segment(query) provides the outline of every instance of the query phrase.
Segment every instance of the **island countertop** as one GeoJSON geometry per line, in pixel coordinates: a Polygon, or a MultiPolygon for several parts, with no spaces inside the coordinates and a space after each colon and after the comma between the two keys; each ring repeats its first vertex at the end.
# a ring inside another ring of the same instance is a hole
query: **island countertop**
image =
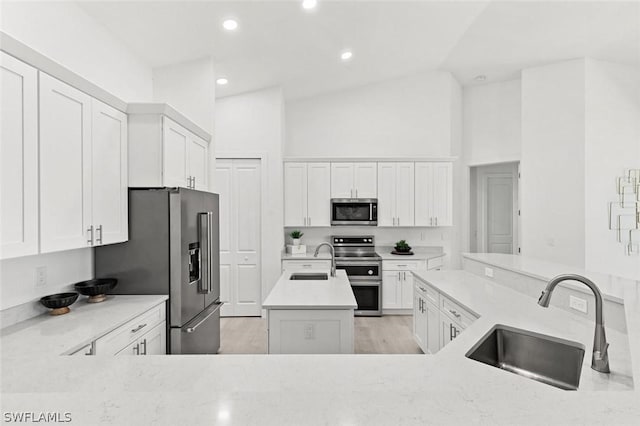
{"type": "MultiPolygon", "coordinates": [[[[263,303],[263,307],[267,309],[355,309],[357,305],[350,283],[344,270],[336,270],[336,277],[331,277],[329,271],[313,271],[317,272],[325,272],[329,275],[327,280],[290,280],[291,275],[297,271],[285,270],[263,303]]],[[[307,273],[310,271],[299,271],[307,273]]]]}

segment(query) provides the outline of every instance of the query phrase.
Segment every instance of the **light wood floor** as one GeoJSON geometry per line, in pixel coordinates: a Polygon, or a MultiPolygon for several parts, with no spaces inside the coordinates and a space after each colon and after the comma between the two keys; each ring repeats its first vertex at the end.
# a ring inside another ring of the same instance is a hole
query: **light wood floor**
{"type": "MultiPolygon", "coordinates": [[[[412,316],[391,315],[380,317],[355,317],[355,353],[360,354],[418,354],[423,353],[412,338],[412,316]]],[[[221,319],[221,343],[220,354],[267,354],[267,333],[266,320],[258,317],[230,317],[221,319]]]]}

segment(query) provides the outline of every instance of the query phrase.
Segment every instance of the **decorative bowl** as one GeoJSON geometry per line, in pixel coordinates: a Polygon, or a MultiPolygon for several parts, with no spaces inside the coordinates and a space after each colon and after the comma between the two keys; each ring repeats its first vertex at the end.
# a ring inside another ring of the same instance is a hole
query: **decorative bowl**
{"type": "Polygon", "coordinates": [[[103,278],[99,279],[95,279],[79,282],[74,285],[75,289],[83,295],[89,296],[88,303],[98,303],[106,300],[106,293],[116,287],[117,283],[117,279],[113,278],[103,278]]]}
{"type": "Polygon", "coordinates": [[[69,306],[74,303],[77,299],[79,295],[75,292],[67,292],[65,293],[61,293],[45,296],[40,299],[40,303],[44,306],[52,310],[50,311],[50,315],[60,315],[68,313],[70,310],[69,306]]]}

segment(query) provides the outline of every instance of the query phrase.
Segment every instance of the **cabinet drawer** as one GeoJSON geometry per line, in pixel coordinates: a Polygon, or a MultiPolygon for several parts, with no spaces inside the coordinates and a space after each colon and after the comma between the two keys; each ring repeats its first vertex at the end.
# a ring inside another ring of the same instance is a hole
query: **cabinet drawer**
{"type": "Polygon", "coordinates": [[[383,270],[416,270],[424,268],[424,262],[420,261],[388,261],[384,260],[383,263],[383,270]]]}
{"type": "Polygon", "coordinates": [[[459,305],[443,295],[441,295],[441,311],[447,315],[456,322],[463,328],[468,327],[477,317],[466,310],[459,305]]]}
{"type": "Polygon", "coordinates": [[[298,270],[302,269],[317,270],[327,270],[331,268],[331,260],[282,260],[282,270],[298,270]]]}
{"type": "Polygon", "coordinates": [[[157,324],[165,320],[165,303],[162,303],[116,329],[95,341],[95,351],[96,355],[114,355],[151,329],[157,324]]]}
{"type": "Polygon", "coordinates": [[[414,287],[415,287],[419,294],[421,294],[425,299],[425,300],[429,301],[435,305],[435,306],[439,306],[439,292],[430,286],[419,280],[416,280],[414,287]]]}
{"type": "Polygon", "coordinates": [[[427,268],[428,270],[440,268],[443,266],[443,257],[437,257],[439,258],[429,259],[427,261],[427,268]]]}

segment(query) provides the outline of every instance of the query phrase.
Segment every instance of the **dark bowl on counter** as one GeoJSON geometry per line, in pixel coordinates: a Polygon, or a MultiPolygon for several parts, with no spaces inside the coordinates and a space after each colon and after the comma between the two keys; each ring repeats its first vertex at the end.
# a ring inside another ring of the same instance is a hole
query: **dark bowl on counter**
{"type": "Polygon", "coordinates": [[[79,282],[74,285],[74,288],[83,295],[89,296],[88,303],[98,303],[106,300],[106,293],[116,287],[117,283],[117,279],[113,278],[102,278],[98,279],[95,279],[79,282]]]}
{"type": "Polygon", "coordinates": [[[79,295],[75,292],[67,292],[65,293],[61,293],[45,296],[40,299],[40,303],[47,308],[52,309],[50,312],[51,315],[60,315],[68,313],[70,310],[69,306],[73,304],[77,299],[79,295]]]}

